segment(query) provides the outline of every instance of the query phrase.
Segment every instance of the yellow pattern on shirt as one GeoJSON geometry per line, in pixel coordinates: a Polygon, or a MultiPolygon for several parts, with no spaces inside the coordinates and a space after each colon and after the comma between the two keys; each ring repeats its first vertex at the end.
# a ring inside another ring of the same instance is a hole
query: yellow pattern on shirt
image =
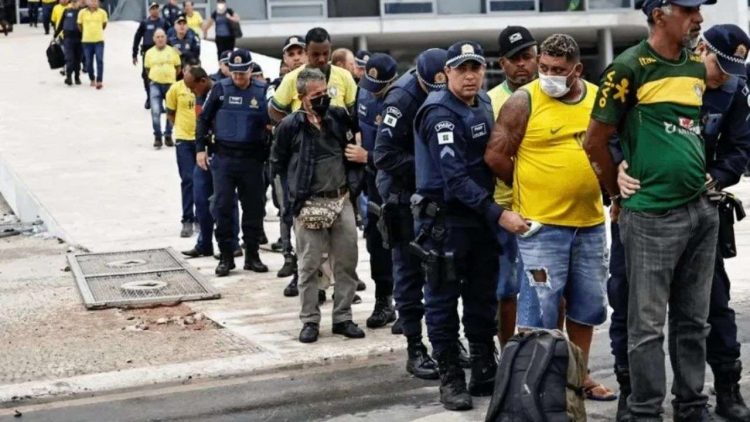
{"type": "Polygon", "coordinates": [[[196,129],[195,100],[195,95],[187,87],[183,81],[179,81],[171,86],[166,95],[166,108],[171,111],[175,111],[174,134],[176,140],[189,141],[194,141],[196,129]]]}
{"type": "Polygon", "coordinates": [[[100,8],[96,9],[93,13],[90,9],[86,8],[81,10],[78,15],[77,22],[82,28],[82,43],[89,43],[104,42],[104,32],[103,25],[108,22],[108,17],[107,12],[100,8]]]}
{"type": "MultiPolygon", "coordinates": [[[[487,92],[487,93],[490,98],[493,110],[494,118],[496,123],[500,110],[502,106],[512,94],[509,87],[507,85],[507,81],[506,81],[487,92]]],[[[512,188],[506,185],[501,179],[497,178],[494,194],[494,201],[506,209],[510,209],[512,204],[512,188]]]]}
{"type": "Polygon", "coordinates": [[[545,224],[573,227],[589,227],[604,223],[604,218],[601,189],[582,146],[597,91],[597,86],[585,82],[585,96],[576,103],[565,103],[544,94],[537,79],[521,88],[530,94],[531,110],[526,132],[516,155],[513,190],[513,209],[526,218],[545,224]]]}
{"type": "Polygon", "coordinates": [[[201,37],[202,35],[202,27],[203,19],[200,13],[195,10],[191,16],[186,16],[187,23],[188,27],[194,31],[196,36],[201,37]]]}
{"type": "MultiPolygon", "coordinates": [[[[356,101],[357,85],[350,72],[340,67],[334,65],[330,65],[330,75],[327,83],[329,96],[331,96],[331,105],[345,108],[349,108],[353,107],[356,101]]],[[[289,113],[293,112],[300,108],[301,104],[296,87],[296,83],[298,75],[305,66],[301,66],[285,75],[280,85],[276,90],[272,99],[272,106],[281,111],[289,113]]]]}
{"type": "Polygon", "coordinates": [[[156,83],[169,84],[176,82],[176,69],[181,64],[179,52],[171,46],[165,46],[162,50],[156,47],[150,48],[146,53],[144,60],[144,65],[148,72],[149,80],[156,83]]]}

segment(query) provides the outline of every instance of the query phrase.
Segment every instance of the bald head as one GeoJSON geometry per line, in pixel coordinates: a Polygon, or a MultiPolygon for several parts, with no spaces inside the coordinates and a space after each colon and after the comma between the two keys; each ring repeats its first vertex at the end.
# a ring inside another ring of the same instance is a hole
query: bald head
{"type": "Polygon", "coordinates": [[[333,65],[341,67],[347,69],[350,73],[354,74],[355,62],[354,55],[352,51],[343,47],[338,49],[334,50],[331,56],[331,61],[333,65]]]}
{"type": "Polygon", "coordinates": [[[167,43],[167,38],[166,33],[163,29],[159,28],[154,33],[154,43],[157,48],[161,49],[165,47],[167,43]]]}

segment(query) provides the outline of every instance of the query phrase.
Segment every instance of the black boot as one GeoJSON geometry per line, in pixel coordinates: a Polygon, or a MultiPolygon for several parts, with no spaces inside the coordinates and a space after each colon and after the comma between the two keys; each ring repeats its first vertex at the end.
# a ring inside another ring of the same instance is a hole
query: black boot
{"type": "Polygon", "coordinates": [[[470,343],[471,364],[471,376],[469,384],[469,391],[472,396],[491,396],[493,392],[494,388],[495,375],[497,370],[497,362],[495,345],[491,338],[488,341],[480,343],[470,343]]]}
{"type": "Polygon", "coordinates": [[[298,288],[298,277],[296,273],[295,273],[292,279],[288,285],[284,289],[283,293],[285,297],[294,297],[298,296],[299,293],[298,288]]]}
{"type": "Polygon", "coordinates": [[[396,320],[396,316],[392,301],[392,296],[383,297],[377,298],[371,316],[366,321],[367,328],[380,328],[396,320]]]}
{"type": "Polygon", "coordinates": [[[68,74],[67,74],[65,79],[64,82],[66,85],[71,86],[72,86],[73,83],[70,75],[68,74]]]}
{"type": "Polygon", "coordinates": [[[452,345],[447,350],[437,356],[440,380],[440,400],[446,410],[468,410],[473,408],[472,398],[467,390],[464,370],[459,365],[458,354],[459,352],[456,345],[452,345]]]}
{"type": "Polygon", "coordinates": [[[750,410],[746,405],[740,391],[739,381],[741,377],[742,365],[740,360],[731,363],[718,365],[712,365],[715,380],[714,385],[716,392],[716,414],[730,421],[750,421],[750,410]]]}
{"type": "Polygon", "coordinates": [[[284,254],[284,264],[281,269],[277,273],[277,277],[289,277],[297,272],[297,259],[295,255],[291,253],[284,254]]]}
{"type": "Polygon", "coordinates": [[[260,259],[259,254],[257,250],[253,251],[248,248],[245,253],[245,260],[244,269],[253,271],[259,273],[263,273],[268,272],[268,268],[260,259]]]}
{"type": "Polygon", "coordinates": [[[406,368],[407,372],[418,378],[428,380],[434,380],[439,378],[439,374],[436,363],[429,355],[426,347],[422,342],[421,336],[413,336],[407,338],[407,356],[406,368]]]}
{"type": "Polygon", "coordinates": [[[632,392],[630,380],[629,368],[624,366],[618,366],[616,365],[614,369],[617,381],[619,385],[619,394],[616,418],[616,422],[626,421],[628,416],[628,411],[627,400],[631,393],[632,392]]]}
{"type": "Polygon", "coordinates": [[[231,270],[235,268],[234,258],[231,253],[227,253],[221,252],[220,257],[219,263],[215,270],[215,274],[219,277],[227,276],[231,270]]]}
{"type": "MultiPolygon", "coordinates": [[[[678,409],[674,408],[674,422],[710,422],[714,420],[709,412],[707,407],[703,406],[699,406],[697,407],[693,406],[693,407],[678,409]]],[[[631,420],[636,420],[638,419],[631,416],[631,420]]]]}
{"type": "Polygon", "coordinates": [[[403,327],[401,318],[397,318],[397,319],[391,327],[391,333],[394,335],[402,335],[403,333],[403,327]]]}

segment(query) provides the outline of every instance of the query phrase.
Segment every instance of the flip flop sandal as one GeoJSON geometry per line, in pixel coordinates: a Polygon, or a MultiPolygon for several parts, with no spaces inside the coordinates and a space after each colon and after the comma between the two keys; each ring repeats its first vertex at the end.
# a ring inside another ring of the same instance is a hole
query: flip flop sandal
{"type": "Polygon", "coordinates": [[[583,387],[583,391],[586,397],[586,399],[594,401],[601,401],[605,402],[617,400],[618,399],[618,395],[608,389],[604,385],[600,383],[588,385],[583,387]],[[596,394],[595,391],[596,390],[604,391],[604,394],[596,394]]]}

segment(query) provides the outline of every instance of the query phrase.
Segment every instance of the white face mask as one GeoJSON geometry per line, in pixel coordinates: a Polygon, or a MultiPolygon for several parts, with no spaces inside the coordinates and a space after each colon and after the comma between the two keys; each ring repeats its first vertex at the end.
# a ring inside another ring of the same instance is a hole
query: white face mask
{"type": "Polygon", "coordinates": [[[218,4],[217,5],[217,12],[222,13],[226,10],[226,5],[224,3],[220,3],[218,4]]]}
{"type": "Polygon", "coordinates": [[[555,98],[559,98],[565,95],[570,91],[571,87],[567,85],[567,79],[573,71],[567,75],[561,76],[546,75],[539,73],[540,86],[543,92],[544,92],[551,97],[555,98]]]}

